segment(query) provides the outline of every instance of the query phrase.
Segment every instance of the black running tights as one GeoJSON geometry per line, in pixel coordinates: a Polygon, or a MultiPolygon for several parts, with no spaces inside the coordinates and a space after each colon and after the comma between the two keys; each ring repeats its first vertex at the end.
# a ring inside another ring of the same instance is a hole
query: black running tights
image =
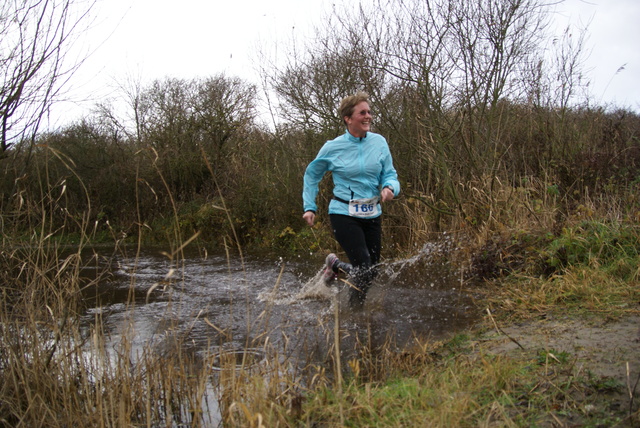
{"type": "Polygon", "coordinates": [[[350,304],[355,305],[363,303],[367,292],[377,273],[374,266],[380,261],[381,238],[381,216],[372,219],[352,217],[345,215],[331,214],[330,219],[334,236],[346,254],[353,267],[349,273],[359,290],[350,288],[350,304]]]}

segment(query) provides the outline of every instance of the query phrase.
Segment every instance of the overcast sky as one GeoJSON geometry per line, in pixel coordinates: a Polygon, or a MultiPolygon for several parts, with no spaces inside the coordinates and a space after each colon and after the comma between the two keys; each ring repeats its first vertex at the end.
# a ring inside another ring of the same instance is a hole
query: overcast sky
{"type": "Polygon", "coordinates": [[[640,48],[638,44],[640,37],[640,0],[566,0],[564,4],[558,6],[558,21],[582,27],[588,24],[587,50],[589,54],[585,66],[593,83],[593,94],[596,100],[606,103],[614,103],[620,106],[632,108],[640,113],[640,48]]]}
{"type": "MultiPolygon", "coordinates": [[[[123,82],[127,77],[138,78],[143,82],[170,76],[184,78],[213,75],[219,73],[255,80],[255,56],[258,45],[273,47],[277,40],[285,41],[290,36],[303,37],[307,28],[321,17],[322,11],[332,4],[357,4],[356,0],[180,0],[101,0],[96,11],[97,15],[93,28],[83,35],[82,46],[95,51],[88,59],[72,82],[69,95],[75,102],[66,104],[63,110],[67,119],[87,113],[95,102],[108,96],[114,89],[117,82],[123,82]]],[[[570,24],[578,28],[588,25],[587,49],[590,53],[585,66],[592,84],[593,99],[599,103],[610,103],[640,111],[640,10],[640,0],[566,0],[557,7],[557,26],[559,30],[570,24]]]]}

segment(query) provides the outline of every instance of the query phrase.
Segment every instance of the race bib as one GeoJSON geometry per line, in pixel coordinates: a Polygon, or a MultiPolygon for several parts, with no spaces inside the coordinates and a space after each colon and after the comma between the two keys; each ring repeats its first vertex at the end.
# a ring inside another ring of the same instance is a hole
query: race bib
{"type": "Polygon", "coordinates": [[[378,196],[373,198],[363,199],[354,199],[350,200],[349,205],[349,215],[356,217],[370,217],[375,216],[379,214],[378,205],[378,196]]]}

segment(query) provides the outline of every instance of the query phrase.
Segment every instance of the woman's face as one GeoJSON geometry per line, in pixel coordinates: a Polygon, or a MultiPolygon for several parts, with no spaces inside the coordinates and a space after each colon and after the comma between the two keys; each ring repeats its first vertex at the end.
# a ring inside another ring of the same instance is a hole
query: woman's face
{"type": "Polygon", "coordinates": [[[356,105],[351,116],[347,116],[344,118],[347,125],[348,130],[350,134],[356,137],[361,138],[365,137],[367,132],[369,132],[372,118],[370,108],[368,102],[364,101],[356,105]]]}

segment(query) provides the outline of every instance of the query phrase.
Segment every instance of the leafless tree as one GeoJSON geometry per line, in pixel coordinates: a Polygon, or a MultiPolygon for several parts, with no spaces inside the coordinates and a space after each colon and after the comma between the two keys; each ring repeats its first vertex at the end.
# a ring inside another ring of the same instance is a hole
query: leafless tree
{"type": "Polygon", "coordinates": [[[7,156],[7,152],[16,142],[33,139],[51,105],[61,93],[63,87],[80,64],[76,62],[68,65],[66,57],[82,29],[81,24],[86,22],[96,0],[5,0],[0,3],[0,158],[7,156]]]}
{"type": "Polygon", "coordinates": [[[278,100],[279,115],[285,123],[299,131],[319,133],[328,136],[343,131],[342,120],[338,117],[337,104],[341,98],[358,90],[364,90],[368,92],[379,91],[384,87],[384,74],[381,67],[376,66],[376,57],[371,54],[369,42],[374,35],[367,31],[376,29],[370,16],[360,23],[360,30],[351,32],[352,17],[331,12],[321,20],[321,24],[315,29],[312,37],[304,37],[297,40],[292,38],[284,61],[268,64],[270,68],[262,67],[262,74],[268,76],[265,80],[278,100]]]}
{"type": "MultiPolygon", "coordinates": [[[[457,202],[464,189],[460,183],[484,182],[487,177],[512,177],[510,170],[524,174],[523,162],[539,147],[523,142],[522,122],[517,113],[521,107],[529,104],[532,96],[547,100],[546,109],[564,108],[575,94],[581,70],[582,40],[564,36],[561,43],[549,44],[553,7],[563,0],[372,0],[365,2],[353,2],[334,8],[318,28],[316,37],[304,39],[300,45],[295,42],[286,62],[275,65],[270,83],[286,120],[304,130],[314,130],[313,141],[319,140],[317,132],[331,134],[336,132],[327,123],[340,123],[335,116],[335,106],[341,97],[356,89],[364,89],[371,93],[376,129],[392,141],[399,169],[404,172],[413,189],[429,189],[445,193],[457,202]]],[[[538,131],[531,127],[526,135],[538,131]]],[[[552,153],[547,148],[537,152],[552,153]]]]}
{"type": "MultiPolygon", "coordinates": [[[[154,81],[147,87],[128,95],[136,120],[136,140],[139,147],[151,149],[159,167],[178,196],[190,195],[198,190],[206,180],[209,172],[202,158],[202,150],[212,162],[215,172],[224,175],[221,171],[228,167],[230,155],[245,139],[254,126],[256,98],[256,88],[240,78],[230,78],[221,74],[209,78],[188,80],[172,78],[154,81]]],[[[116,117],[115,113],[104,110],[101,114],[108,113],[108,121],[119,128],[123,122],[116,117]]]]}

